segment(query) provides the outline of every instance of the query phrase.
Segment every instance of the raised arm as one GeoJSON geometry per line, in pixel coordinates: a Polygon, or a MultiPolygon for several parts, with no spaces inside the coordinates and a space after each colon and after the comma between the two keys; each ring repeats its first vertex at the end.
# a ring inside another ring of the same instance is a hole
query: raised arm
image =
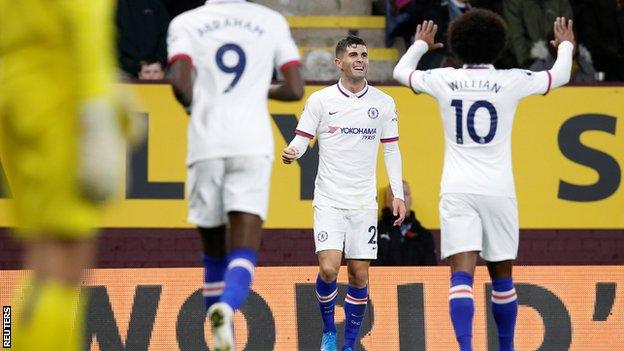
{"type": "Polygon", "coordinates": [[[443,47],[443,43],[435,43],[435,37],[438,27],[433,21],[424,21],[423,24],[417,26],[414,44],[410,46],[406,52],[401,58],[397,64],[393,72],[393,77],[401,84],[409,87],[414,90],[411,80],[412,74],[416,69],[418,63],[424,54],[429,50],[434,50],[443,47]]]}
{"type": "Polygon", "coordinates": [[[549,71],[552,78],[552,88],[556,88],[564,85],[568,83],[570,79],[572,66],[572,59],[575,42],[575,37],[573,31],[573,20],[568,20],[564,17],[558,17],[554,23],[554,40],[551,41],[551,45],[558,48],[558,53],[557,58],[551,70],[549,71]]]}

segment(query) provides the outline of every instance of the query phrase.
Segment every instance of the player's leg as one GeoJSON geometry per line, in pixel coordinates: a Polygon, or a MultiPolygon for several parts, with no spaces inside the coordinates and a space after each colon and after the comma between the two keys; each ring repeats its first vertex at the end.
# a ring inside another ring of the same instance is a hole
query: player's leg
{"type": "Polygon", "coordinates": [[[377,258],[377,237],[376,220],[377,210],[350,210],[348,217],[348,225],[345,240],[345,257],[347,260],[349,283],[344,305],[345,317],[345,332],[343,350],[354,350],[356,341],[358,340],[362,322],[363,321],[368,301],[368,283],[369,277],[368,273],[371,260],[377,258]]]}
{"type": "Polygon", "coordinates": [[[337,276],[340,268],[342,256],[342,251],[332,249],[328,249],[317,253],[319,264],[319,273],[316,280],[316,294],[323,325],[323,333],[320,351],[334,351],[338,348],[336,344],[337,336],[335,322],[335,305],[337,293],[337,276]]]}
{"type": "Polygon", "coordinates": [[[231,249],[227,256],[227,266],[225,270],[223,292],[218,301],[207,310],[212,327],[216,351],[228,351],[234,349],[233,327],[232,322],[234,312],[243,306],[249,294],[257,261],[257,252],[260,246],[262,226],[262,220],[258,215],[242,212],[233,212],[228,213],[230,224],[230,234],[231,249]]]}
{"type": "Polygon", "coordinates": [[[477,254],[482,248],[482,231],[481,220],[469,195],[465,194],[444,194],[440,202],[441,236],[441,243],[442,259],[447,258],[451,266],[451,279],[449,293],[449,308],[451,319],[461,351],[472,351],[472,328],[474,312],[474,300],[472,291],[474,271],[476,264],[477,254]]]}
{"type": "Polygon", "coordinates": [[[229,212],[231,249],[228,255],[228,263],[225,275],[225,289],[219,302],[227,303],[234,311],[243,306],[249,293],[257,260],[257,252],[260,247],[263,220],[257,215],[243,212],[229,212]]]}
{"type": "Polygon", "coordinates": [[[488,269],[492,282],[491,310],[497,326],[499,345],[499,351],[514,351],[514,335],[518,309],[518,303],[512,277],[513,260],[517,257],[519,234],[518,214],[516,199],[512,198],[483,196],[479,201],[483,215],[484,243],[481,255],[487,262],[488,269]]]}
{"type": "Polygon", "coordinates": [[[83,269],[91,267],[95,240],[90,238],[77,240],[52,237],[42,237],[26,243],[26,267],[33,270],[34,275],[24,290],[23,302],[20,308],[20,317],[16,324],[16,332],[14,344],[16,350],[51,350],[76,351],[84,349],[84,337],[82,328],[84,316],[84,301],[79,301],[80,291],[80,285],[83,278],[83,269]]]}
{"type": "Polygon", "coordinates": [[[226,303],[234,310],[240,308],[244,303],[249,292],[257,260],[257,252],[260,248],[262,229],[262,224],[267,215],[272,159],[266,156],[239,156],[225,159],[225,174],[223,190],[223,198],[224,210],[227,214],[230,225],[228,237],[230,250],[228,254],[228,264],[225,275],[225,289],[220,301],[226,303]]]}
{"type": "Polygon", "coordinates": [[[198,227],[198,231],[202,239],[203,253],[202,259],[204,267],[204,279],[203,292],[204,302],[206,309],[210,308],[214,303],[218,302],[222,294],[225,285],[224,280],[225,271],[227,266],[227,257],[226,226],[221,224],[220,226],[209,228],[198,227]]]}
{"type": "Polygon", "coordinates": [[[347,293],[344,303],[345,322],[345,326],[343,350],[355,350],[355,344],[359,337],[362,322],[365,314],[368,301],[368,271],[370,264],[370,260],[347,259],[347,264],[349,281],[347,293]]]}
{"type": "Polygon", "coordinates": [[[512,278],[512,260],[497,262],[488,262],[487,264],[492,283],[491,310],[497,326],[499,346],[499,351],[514,351],[514,340],[515,328],[518,310],[518,304],[517,297],[512,278]]]}
{"type": "Polygon", "coordinates": [[[230,225],[229,233],[226,240],[230,249],[227,255],[227,266],[225,270],[223,293],[218,302],[212,305],[208,312],[212,325],[215,341],[215,350],[232,350],[234,346],[232,327],[232,318],[234,311],[242,307],[246,301],[253,279],[257,258],[257,252],[260,246],[262,230],[262,225],[267,213],[271,169],[272,161],[270,157],[264,156],[239,156],[225,159],[223,183],[223,211],[227,214],[230,225]]]}
{"type": "Polygon", "coordinates": [[[336,344],[337,340],[335,321],[335,304],[337,293],[337,278],[341,263],[343,246],[345,239],[345,210],[322,206],[314,206],[314,231],[315,249],[319,263],[319,273],[316,280],[316,292],[320,313],[323,323],[323,334],[321,342],[321,351],[334,351],[338,348],[336,344]]]}
{"type": "Polygon", "coordinates": [[[451,266],[451,282],[449,292],[449,309],[452,322],[461,351],[472,351],[472,329],[474,313],[473,280],[477,257],[478,253],[476,251],[458,253],[449,257],[448,260],[451,266]]]}
{"type": "Polygon", "coordinates": [[[202,259],[204,267],[203,296],[206,309],[218,301],[224,290],[224,276],[227,263],[227,256],[226,229],[224,216],[222,192],[225,169],[225,159],[209,159],[197,162],[188,167],[187,178],[189,193],[189,208],[188,221],[197,225],[203,248],[202,259]]]}

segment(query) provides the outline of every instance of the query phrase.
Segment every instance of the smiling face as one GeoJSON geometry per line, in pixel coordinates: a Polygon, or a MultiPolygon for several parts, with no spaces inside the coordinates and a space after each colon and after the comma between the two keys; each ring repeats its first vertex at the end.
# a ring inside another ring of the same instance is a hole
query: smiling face
{"type": "Polygon", "coordinates": [[[347,45],[341,56],[335,58],[335,64],[341,72],[341,78],[345,78],[353,82],[365,79],[367,72],[369,62],[367,49],[366,45],[358,44],[347,45]]]}

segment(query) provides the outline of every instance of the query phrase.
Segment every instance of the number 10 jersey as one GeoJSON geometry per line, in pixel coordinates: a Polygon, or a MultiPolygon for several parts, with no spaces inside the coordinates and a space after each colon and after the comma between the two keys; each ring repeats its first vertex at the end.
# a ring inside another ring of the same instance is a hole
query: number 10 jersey
{"type": "MultiPolygon", "coordinates": [[[[435,97],[439,105],[445,134],[445,156],[441,187],[441,194],[450,193],[465,193],[516,198],[511,157],[511,135],[517,105],[521,99],[533,94],[547,94],[551,87],[551,79],[550,72],[532,72],[518,69],[506,70],[497,70],[491,65],[465,66],[461,69],[445,68],[426,71],[414,71],[409,78],[410,87],[417,93],[423,92],[435,97]]],[[[535,116],[542,119],[548,116],[535,116]]]]}
{"type": "Polygon", "coordinates": [[[266,7],[240,0],[209,0],[205,5],[177,16],[170,24],[167,38],[169,63],[179,59],[191,60],[194,68],[193,98],[191,119],[188,134],[188,164],[204,159],[250,155],[266,155],[272,158],[274,154],[272,129],[268,109],[268,91],[275,67],[283,70],[300,62],[299,53],[290,33],[288,23],[282,15],[266,7]]]}

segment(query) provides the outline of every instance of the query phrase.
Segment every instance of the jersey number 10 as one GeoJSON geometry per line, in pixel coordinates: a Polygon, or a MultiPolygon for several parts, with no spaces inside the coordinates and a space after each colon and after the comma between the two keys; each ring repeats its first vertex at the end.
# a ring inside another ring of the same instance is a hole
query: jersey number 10
{"type": "Polygon", "coordinates": [[[223,44],[217,51],[216,56],[216,62],[219,69],[225,73],[231,74],[235,74],[234,78],[229,85],[224,91],[223,93],[229,93],[236,85],[240,79],[242,75],[246,65],[246,57],[245,53],[242,48],[238,45],[233,43],[223,44]],[[236,63],[233,65],[227,65],[224,61],[224,56],[231,52],[237,56],[236,63]]]}
{"type": "MultiPolygon", "coordinates": [[[[481,144],[486,144],[492,141],[495,135],[497,128],[497,112],[494,106],[489,102],[484,100],[480,100],[473,103],[468,110],[467,119],[467,128],[470,138],[475,142],[481,144]],[[480,108],[484,108],[488,110],[490,115],[490,126],[488,134],[485,136],[479,136],[476,131],[474,126],[475,114],[480,108]]],[[[463,100],[452,100],[451,106],[455,107],[456,117],[456,140],[457,144],[464,144],[463,133],[463,100]]]]}

